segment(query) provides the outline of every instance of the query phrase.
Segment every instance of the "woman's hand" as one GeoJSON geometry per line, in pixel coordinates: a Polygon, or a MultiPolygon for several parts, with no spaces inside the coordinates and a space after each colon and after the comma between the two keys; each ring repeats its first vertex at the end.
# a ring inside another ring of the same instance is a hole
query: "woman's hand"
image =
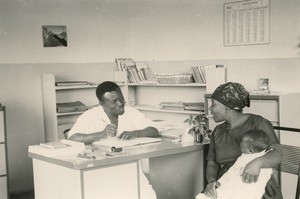
{"type": "Polygon", "coordinates": [[[243,182],[250,183],[257,182],[258,177],[260,173],[260,168],[261,170],[259,159],[254,159],[254,160],[248,163],[245,167],[242,174],[242,178],[243,182]]]}
{"type": "Polygon", "coordinates": [[[218,181],[214,181],[208,184],[207,185],[205,189],[204,194],[213,199],[217,199],[217,195],[216,188],[217,188],[221,185],[220,184],[218,181]]]}

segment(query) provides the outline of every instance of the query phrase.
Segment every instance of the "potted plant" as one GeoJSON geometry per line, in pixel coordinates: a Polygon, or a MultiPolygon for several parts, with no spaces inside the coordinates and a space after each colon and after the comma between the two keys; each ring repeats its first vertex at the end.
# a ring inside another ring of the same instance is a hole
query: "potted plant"
{"type": "Polygon", "coordinates": [[[190,115],[190,117],[183,122],[190,124],[189,125],[193,127],[191,127],[188,132],[188,134],[190,134],[194,137],[194,141],[197,142],[202,142],[204,138],[205,135],[210,133],[212,131],[208,130],[208,120],[207,116],[203,113],[199,113],[201,114],[194,116],[196,115],[190,115]]]}

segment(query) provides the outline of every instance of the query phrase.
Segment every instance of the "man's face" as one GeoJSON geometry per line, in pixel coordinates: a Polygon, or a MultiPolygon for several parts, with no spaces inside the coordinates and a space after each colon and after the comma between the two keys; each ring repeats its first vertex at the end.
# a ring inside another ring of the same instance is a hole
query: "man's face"
{"type": "Polygon", "coordinates": [[[106,92],[103,97],[103,102],[100,102],[100,103],[104,109],[106,113],[113,115],[122,115],[124,112],[125,101],[122,92],[119,90],[115,90],[117,91],[106,92]]]}

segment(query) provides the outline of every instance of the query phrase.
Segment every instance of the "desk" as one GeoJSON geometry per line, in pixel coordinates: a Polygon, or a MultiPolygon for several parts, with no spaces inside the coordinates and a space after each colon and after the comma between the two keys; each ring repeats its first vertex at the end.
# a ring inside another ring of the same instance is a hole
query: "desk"
{"type": "Polygon", "coordinates": [[[108,149],[104,148],[99,148],[95,152],[97,158],[93,160],[79,158],[75,155],[68,155],[52,157],[47,157],[29,150],[29,155],[33,160],[34,181],[35,195],[36,199],[95,199],[103,198],[108,199],[115,199],[119,198],[126,199],[141,199],[141,192],[139,170],[140,159],[149,158],[149,180],[159,199],[194,198],[199,192],[203,190],[204,177],[203,162],[203,148],[208,144],[186,143],[178,143],[164,138],[161,142],[124,148],[123,150],[129,153],[123,156],[108,158],[104,153],[108,149]]]}

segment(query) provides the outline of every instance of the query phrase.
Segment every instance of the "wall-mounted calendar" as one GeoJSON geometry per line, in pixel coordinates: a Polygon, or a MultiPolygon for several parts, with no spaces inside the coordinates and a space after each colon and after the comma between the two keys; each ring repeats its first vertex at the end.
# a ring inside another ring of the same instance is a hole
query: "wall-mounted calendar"
{"type": "Polygon", "coordinates": [[[252,45],[263,44],[270,44],[270,0],[247,0],[245,1],[233,2],[224,4],[224,46],[252,45]]]}

